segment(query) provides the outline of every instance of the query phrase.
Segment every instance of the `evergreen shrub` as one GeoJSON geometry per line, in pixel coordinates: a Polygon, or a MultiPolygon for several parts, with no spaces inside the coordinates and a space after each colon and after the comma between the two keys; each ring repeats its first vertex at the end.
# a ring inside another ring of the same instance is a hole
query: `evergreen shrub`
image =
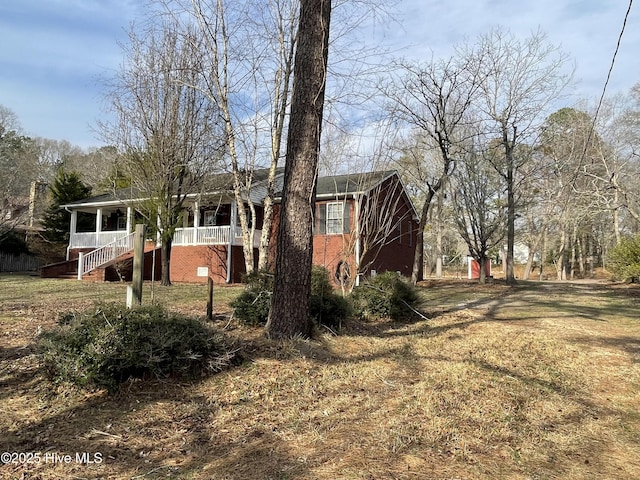
{"type": "MultiPolygon", "coordinates": [[[[324,267],[314,266],[312,270],[311,282],[310,317],[318,325],[324,325],[331,328],[339,328],[350,315],[352,310],[349,300],[335,293],[331,283],[329,273],[324,267]]],[[[265,272],[257,272],[246,276],[243,280],[245,284],[245,289],[231,304],[234,309],[235,316],[243,323],[249,325],[265,325],[268,318],[273,288],[273,275],[265,272]]]]}
{"type": "Polygon", "coordinates": [[[628,282],[636,283],[640,283],[640,235],[632,238],[626,238],[622,239],[621,243],[615,246],[610,252],[609,258],[611,263],[611,268],[616,279],[628,282]]]}
{"type": "Polygon", "coordinates": [[[366,280],[359,286],[354,288],[352,296],[354,306],[356,313],[365,318],[388,318],[399,320],[413,316],[418,297],[417,290],[406,280],[395,272],[388,271],[366,280]]]}

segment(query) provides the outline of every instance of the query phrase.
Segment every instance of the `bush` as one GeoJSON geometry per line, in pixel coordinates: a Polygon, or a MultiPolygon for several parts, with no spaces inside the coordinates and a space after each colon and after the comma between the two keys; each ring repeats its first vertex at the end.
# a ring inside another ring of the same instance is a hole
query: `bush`
{"type": "Polygon", "coordinates": [[[69,381],[79,386],[103,387],[113,391],[130,378],[165,377],[173,375],[195,377],[220,370],[234,357],[226,347],[221,336],[196,319],[170,314],[160,307],[140,307],[131,309],[115,304],[101,305],[92,311],[66,313],[60,317],[58,327],[41,335],[40,342],[43,362],[49,375],[56,380],[69,381]]]}
{"type": "Polygon", "coordinates": [[[616,246],[610,252],[611,268],[616,278],[625,281],[638,283],[640,280],[640,235],[633,238],[625,238],[616,246]]]}
{"type": "MultiPolygon", "coordinates": [[[[351,313],[351,306],[348,300],[335,293],[331,284],[329,273],[324,267],[314,266],[312,270],[311,283],[311,296],[309,301],[311,318],[317,325],[325,325],[331,328],[340,328],[342,322],[348,318],[351,313]]],[[[265,325],[267,321],[273,288],[273,275],[264,272],[248,274],[243,280],[246,286],[244,291],[231,303],[236,317],[247,325],[265,325]]]]}
{"type": "Polygon", "coordinates": [[[254,272],[243,277],[243,282],[245,285],[245,289],[230,305],[234,310],[234,314],[242,323],[254,326],[266,324],[270,307],[273,287],[273,275],[267,272],[254,272]]]}
{"type": "Polygon", "coordinates": [[[390,318],[396,320],[411,317],[414,313],[413,309],[417,301],[418,297],[416,289],[395,272],[385,272],[373,277],[354,289],[352,296],[355,309],[360,316],[365,317],[390,318]]]}
{"type": "Polygon", "coordinates": [[[330,328],[340,329],[343,322],[347,320],[352,313],[352,308],[349,300],[341,295],[336,294],[331,283],[330,274],[326,268],[318,266],[314,266],[312,270],[311,282],[310,315],[313,321],[318,325],[324,325],[330,328]]]}

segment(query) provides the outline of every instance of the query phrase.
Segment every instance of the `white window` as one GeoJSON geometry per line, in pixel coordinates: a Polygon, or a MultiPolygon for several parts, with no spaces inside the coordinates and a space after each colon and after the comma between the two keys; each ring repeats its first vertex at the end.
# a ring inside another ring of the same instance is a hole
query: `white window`
{"type": "Polygon", "coordinates": [[[122,216],[117,218],[117,230],[126,230],[126,226],[127,222],[127,218],[122,216]]]}
{"type": "Polygon", "coordinates": [[[326,234],[339,234],[343,233],[343,226],[344,206],[344,202],[336,202],[327,204],[326,229],[326,234]]]}

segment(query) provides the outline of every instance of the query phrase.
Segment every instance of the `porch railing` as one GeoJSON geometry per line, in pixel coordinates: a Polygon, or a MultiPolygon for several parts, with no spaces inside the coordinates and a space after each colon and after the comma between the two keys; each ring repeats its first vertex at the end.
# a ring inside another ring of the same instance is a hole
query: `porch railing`
{"type": "Polygon", "coordinates": [[[128,252],[133,249],[133,240],[135,233],[132,233],[117,239],[97,249],[85,254],[80,253],[78,259],[78,279],[81,280],[83,275],[88,273],[102,265],[107,263],[128,252]]]}
{"type": "MultiPolygon", "coordinates": [[[[200,245],[228,245],[230,242],[230,236],[233,232],[234,237],[232,245],[242,245],[242,233],[239,227],[232,228],[230,225],[226,226],[218,226],[179,228],[175,230],[172,242],[172,245],[177,246],[200,245]]],[[[261,230],[256,230],[254,238],[254,245],[258,247],[261,234],[261,230]]]]}
{"type": "Polygon", "coordinates": [[[87,232],[74,233],[70,235],[69,248],[98,248],[102,247],[128,235],[127,231],[122,230],[120,231],[87,232]]]}
{"type": "Polygon", "coordinates": [[[229,226],[211,226],[207,227],[201,227],[179,228],[175,230],[172,242],[173,245],[225,245],[229,243],[231,227],[229,226]]]}

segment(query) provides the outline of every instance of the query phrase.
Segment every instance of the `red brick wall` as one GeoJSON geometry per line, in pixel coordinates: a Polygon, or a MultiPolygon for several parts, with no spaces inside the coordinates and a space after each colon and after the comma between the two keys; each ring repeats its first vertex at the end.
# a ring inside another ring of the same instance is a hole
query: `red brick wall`
{"type": "Polygon", "coordinates": [[[366,274],[372,269],[378,272],[391,271],[398,271],[405,276],[411,275],[414,254],[417,237],[418,222],[414,218],[414,212],[405,191],[398,182],[397,177],[392,177],[382,185],[380,194],[374,196],[369,200],[377,203],[376,209],[396,208],[396,218],[400,219],[401,227],[389,233],[388,243],[378,250],[376,249],[364,254],[361,265],[369,265],[366,274]],[[397,202],[395,200],[400,196],[397,202]]]}
{"type": "MultiPolygon", "coordinates": [[[[329,272],[332,279],[334,279],[338,265],[342,260],[348,262],[351,274],[354,275],[356,271],[355,267],[354,246],[355,239],[353,233],[333,234],[328,235],[315,233],[313,239],[313,264],[326,267],[329,272]]],[[[345,202],[345,208],[347,208],[349,213],[349,226],[352,233],[356,229],[354,204],[353,200],[340,200],[345,202]]],[[[337,200],[333,199],[328,201],[317,201],[316,207],[321,204],[334,202],[337,200]]]]}
{"type": "Polygon", "coordinates": [[[207,277],[201,277],[197,276],[197,271],[198,267],[208,267],[209,271],[209,276],[217,283],[222,283],[226,282],[227,271],[226,267],[227,259],[227,246],[173,246],[171,253],[171,280],[175,282],[200,283],[207,283],[207,277]]]}
{"type": "MultiPolygon", "coordinates": [[[[171,254],[171,280],[175,282],[194,283],[207,283],[207,277],[197,277],[197,267],[208,267],[209,274],[215,283],[225,283],[227,278],[227,246],[216,245],[218,246],[173,246],[171,254]]],[[[232,270],[231,283],[240,283],[246,271],[242,246],[232,246],[232,270]]],[[[257,261],[257,248],[254,252],[257,261]]]]}
{"type": "MultiPolygon", "coordinates": [[[[404,190],[393,190],[391,182],[396,181],[395,176],[383,187],[388,192],[394,192],[402,197],[397,205],[397,214],[403,218],[402,222],[401,235],[393,239],[389,244],[382,247],[369,268],[379,272],[388,271],[400,271],[402,275],[410,276],[412,267],[417,235],[418,222],[413,217],[414,212],[404,190]]],[[[315,233],[313,240],[313,264],[325,266],[333,279],[339,262],[347,256],[352,275],[355,275],[355,261],[352,234],[332,235],[322,235],[315,233]]],[[[279,209],[280,205],[274,205],[274,218],[269,256],[272,266],[275,262],[279,209]]],[[[355,210],[353,200],[347,200],[350,213],[350,226],[353,233],[355,229],[355,210]]],[[[371,253],[368,258],[363,258],[361,264],[367,264],[371,258],[371,253]]],[[[316,205],[327,202],[325,201],[318,201],[316,205]]]]}

